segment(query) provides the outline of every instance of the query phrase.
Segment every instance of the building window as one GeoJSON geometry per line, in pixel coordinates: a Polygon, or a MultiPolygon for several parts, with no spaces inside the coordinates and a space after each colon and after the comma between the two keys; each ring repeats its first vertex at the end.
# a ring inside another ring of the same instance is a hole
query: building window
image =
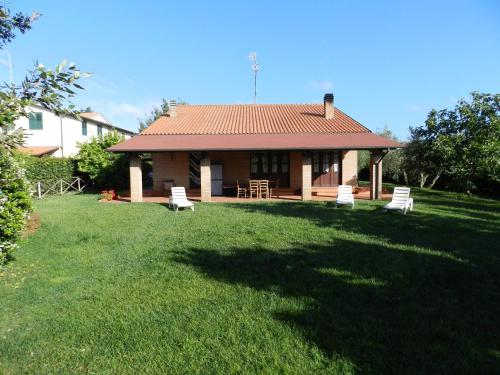
{"type": "Polygon", "coordinates": [[[281,172],[284,173],[288,173],[289,171],[288,172],[289,167],[288,162],[288,155],[289,154],[283,153],[281,155],[281,172]]]}
{"type": "Polygon", "coordinates": [[[32,130],[39,130],[43,129],[43,116],[42,112],[33,112],[29,114],[29,129],[32,130]]]}
{"type": "Polygon", "coordinates": [[[313,155],[313,172],[315,173],[319,173],[319,156],[318,152],[314,152],[313,155]]]}
{"type": "Polygon", "coordinates": [[[278,155],[275,153],[274,152],[271,156],[271,172],[274,173],[278,173],[278,155]]]}
{"type": "Polygon", "coordinates": [[[330,153],[328,152],[324,152],[323,155],[323,173],[328,173],[330,170],[330,153]]]}
{"type": "Polygon", "coordinates": [[[258,171],[259,158],[256,154],[252,154],[251,159],[251,173],[257,173],[258,171]]]}
{"type": "Polygon", "coordinates": [[[86,121],[82,121],[82,135],[87,136],[87,123],[86,121]]]}
{"type": "Polygon", "coordinates": [[[102,127],[103,126],[99,125],[97,127],[97,132],[98,136],[102,136],[102,127]]]}
{"type": "Polygon", "coordinates": [[[266,154],[262,154],[261,156],[262,168],[262,172],[265,174],[269,173],[268,172],[268,155],[266,154]]]}

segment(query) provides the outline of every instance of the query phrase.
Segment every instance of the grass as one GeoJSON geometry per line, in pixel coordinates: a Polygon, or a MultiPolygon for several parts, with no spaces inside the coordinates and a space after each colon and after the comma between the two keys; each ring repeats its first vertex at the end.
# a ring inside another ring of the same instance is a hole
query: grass
{"type": "Polygon", "coordinates": [[[278,203],[196,204],[196,212],[172,212],[159,204],[101,204],[90,194],[45,199],[36,204],[43,226],[23,241],[16,257],[0,275],[0,373],[178,374],[191,373],[298,373],[367,374],[495,373],[500,369],[500,202],[426,190],[415,192],[416,209],[406,216],[381,211],[382,202],[359,202],[355,210],[347,208],[336,209],[325,203],[282,202],[278,203]]]}

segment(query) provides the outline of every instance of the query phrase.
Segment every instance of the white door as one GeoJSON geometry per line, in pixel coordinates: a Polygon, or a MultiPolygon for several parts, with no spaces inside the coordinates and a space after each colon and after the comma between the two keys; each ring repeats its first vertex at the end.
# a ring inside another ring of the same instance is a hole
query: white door
{"type": "Polygon", "coordinates": [[[211,167],[211,194],[215,196],[221,196],[223,193],[223,169],[221,164],[212,164],[211,167]]]}

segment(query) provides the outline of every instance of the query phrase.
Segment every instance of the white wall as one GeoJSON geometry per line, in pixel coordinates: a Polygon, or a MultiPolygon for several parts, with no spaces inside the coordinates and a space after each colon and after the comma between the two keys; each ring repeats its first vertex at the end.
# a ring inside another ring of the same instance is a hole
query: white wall
{"type": "MultiPolygon", "coordinates": [[[[77,143],[87,142],[93,137],[97,136],[98,123],[86,119],[87,125],[87,136],[82,135],[82,122],[73,118],[56,116],[48,110],[37,107],[32,107],[29,111],[36,112],[41,112],[43,117],[43,129],[37,130],[33,130],[29,129],[29,119],[25,117],[19,119],[16,123],[16,128],[24,128],[27,137],[25,146],[54,146],[60,148],[53,155],[58,157],[65,156],[73,156],[78,153],[78,148],[77,143]],[[62,132],[61,129],[61,120],[62,122],[62,132]]],[[[102,133],[103,135],[112,130],[110,126],[102,125],[102,133]]],[[[124,133],[119,130],[116,131],[121,134],[125,135],[126,140],[130,138],[130,135],[124,133]]]]}

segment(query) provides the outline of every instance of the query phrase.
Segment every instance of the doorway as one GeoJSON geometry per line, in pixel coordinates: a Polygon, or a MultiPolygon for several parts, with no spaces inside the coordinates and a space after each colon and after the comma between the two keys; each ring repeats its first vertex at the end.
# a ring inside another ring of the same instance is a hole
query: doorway
{"type": "Polygon", "coordinates": [[[340,151],[321,151],[312,153],[312,186],[317,187],[334,187],[339,185],[341,169],[340,162],[340,151]]]}

